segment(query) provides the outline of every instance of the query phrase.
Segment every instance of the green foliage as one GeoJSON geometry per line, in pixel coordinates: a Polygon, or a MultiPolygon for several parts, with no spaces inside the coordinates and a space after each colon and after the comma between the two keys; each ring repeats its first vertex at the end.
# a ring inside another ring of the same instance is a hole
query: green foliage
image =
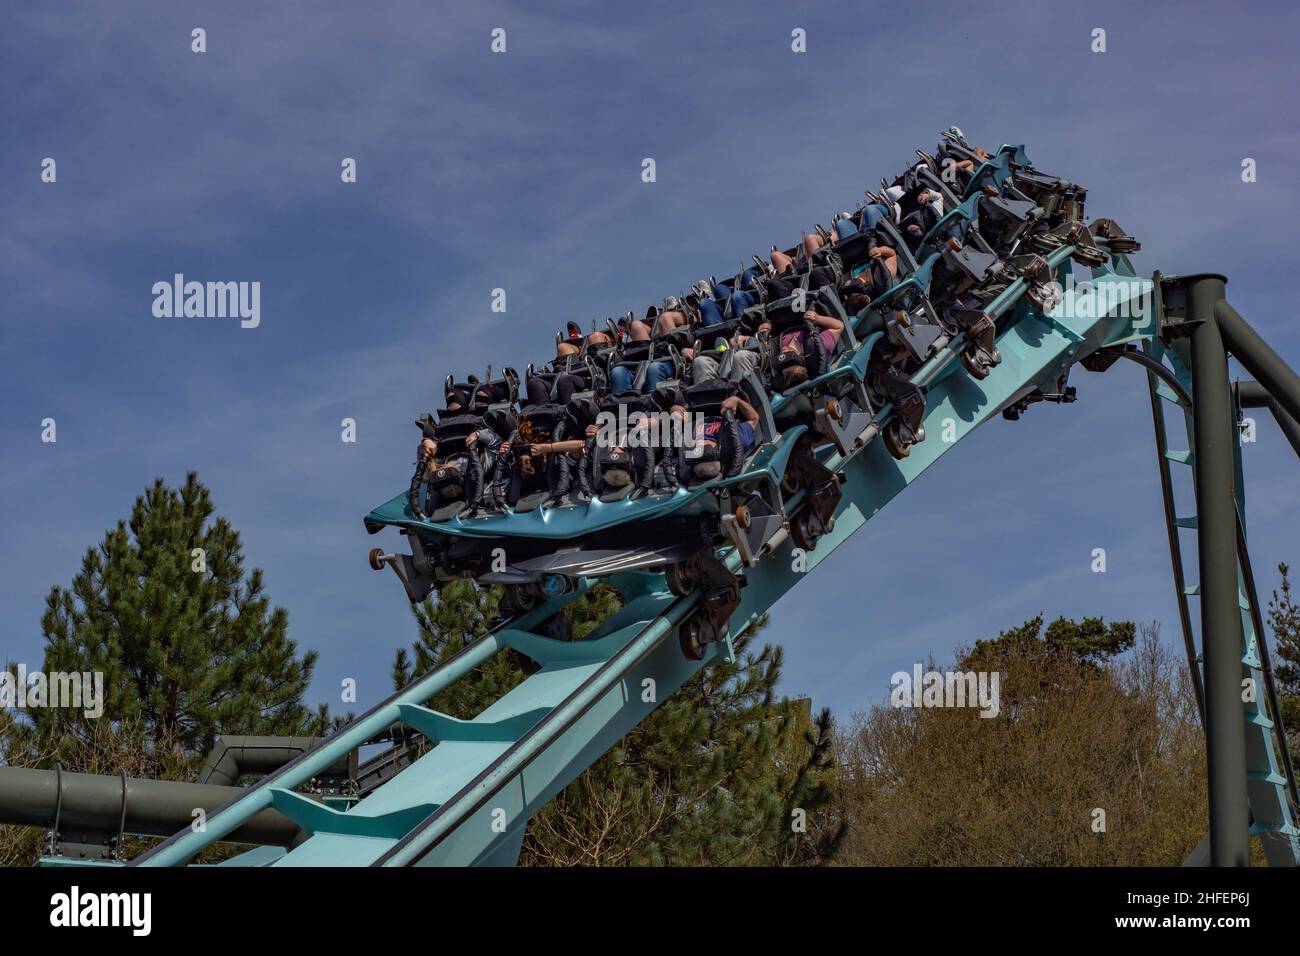
{"type": "MultiPolygon", "coordinates": [[[[337,725],[323,705],[313,713],[302,702],[317,657],[313,651],[301,655],[287,636],[287,612],[270,606],[259,569],[245,577],[239,534],[222,518],[215,518],[209,491],[190,473],[181,489],[170,489],[159,479],[135,503],[128,521],[121,522],[87,553],[69,588],[54,586],[47,597],[42,624],[46,645],[42,670],[104,674],[104,713],[96,720],[77,710],[41,708],[20,713],[0,710],[0,765],[49,768],[57,761],[67,771],[109,775],[123,769],[129,777],[190,781],[217,736],[225,734],[320,734],[337,725]]],[[[32,828],[0,827],[0,864],[30,865],[40,851],[40,830],[32,828]]],[[[204,862],[213,862],[238,851],[227,843],[203,853],[204,862]]],[[[130,838],[125,846],[129,857],[151,842],[130,838]]]]}
{"type": "Polygon", "coordinates": [[[974,708],[919,708],[878,705],[855,716],[841,743],[837,805],[852,823],[842,861],[871,866],[1178,865],[1205,831],[1204,743],[1186,664],[1161,643],[1158,626],[1148,625],[1134,647],[1132,624],[1102,625],[1099,619],[1054,623],[1045,633],[1039,617],[958,655],[958,669],[998,673],[1000,706],[997,715],[985,718],[974,708]],[[1132,653],[1107,652],[1132,646],[1132,653]]]}
{"type": "Polygon", "coordinates": [[[842,825],[830,817],[827,773],[831,758],[831,722],[827,711],[810,720],[807,701],[776,698],[782,655],[779,648],[750,649],[765,620],[736,638],[737,660],[701,671],[662,704],[537,815],[528,828],[521,863],[537,865],[793,865],[825,862],[833,855],[842,837],[842,825]]]}
{"type": "Polygon", "coordinates": [[[973,670],[1009,655],[1048,656],[1066,654],[1082,665],[1098,668],[1106,661],[1132,648],[1136,638],[1136,628],[1133,622],[1112,622],[1108,626],[1101,617],[1089,617],[1077,622],[1060,617],[1050,623],[1044,632],[1042,614],[1021,625],[1002,632],[993,640],[978,640],[973,649],[965,658],[963,666],[973,670]]]}
{"type": "Polygon", "coordinates": [[[1277,566],[1281,578],[1280,591],[1274,590],[1267,607],[1268,624],[1273,636],[1276,657],[1273,670],[1280,700],[1283,725],[1287,729],[1293,764],[1300,764],[1300,606],[1296,602],[1289,580],[1289,566],[1284,562],[1277,566]]]}
{"type": "MultiPolygon", "coordinates": [[[[436,601],[432,596],[412,608],[419,630],[419,635],[410,653],[399,647],[393,667],[394,687],[400,688],[460,651],[463,647],[488,631],[496,615],[501,591],[497,588],[477,589],[469,579],[453,581],[445,587],[436,601]]],[[[457,718],[468,719],[474,716],[488,703],[514,686],[522,676],[504,655],[497,655],[477,667],[467,678],[454,683],[430,701],[430,706],[457,718]]]]}
{"type": "MultiPolygon", "coordinates": [[[[260,569],[244,577],[241,538],[224,518],[215,518],[209,491],[191,472],[180,489],[168,488],[160,478],[135,502],[129,520],[108,531],[99,545],[88,550],[70,588],[55,586],[48,595],[41,625],[46,643],[44,671],[102,672],[106,702],[103,720],[137,725],[155,742],[167,739],[189,755],[205,754],[219,734],[304,734],[321,732],[328,720],[323,708],[314,714],[302,702],[316,659],[315,651],[300,655],[287,633],[287,612],[269,605],[260,569]]],[[[48,760],[66,756],[57,739],[71,735],[88,740],[87,719],[78,711],[43,709],[30,713],[48,760]]]]}

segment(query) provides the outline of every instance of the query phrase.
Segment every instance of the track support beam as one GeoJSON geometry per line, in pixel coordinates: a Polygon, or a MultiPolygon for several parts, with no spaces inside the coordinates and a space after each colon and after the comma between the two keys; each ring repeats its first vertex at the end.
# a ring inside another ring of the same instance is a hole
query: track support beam
{"type": "Polygon", "coordinates": [[[1290,415],[1278,400],[1272,396],[1264,386],[1255,381],[1241,381],[1236,383],[1239,405],[1243,408],[1267,408],[1273,416],[1278,425],[1298,456],[1300,456],[1300,423],[1290,415]]]}
{"type": "Polygon", "coordinates": [[[1216,307],[1222,304],[1226,281],[1222,276],[1204,274],[1180,278],[1186,295],[1186,317],[1191,328],[1193,403],[1195,424],[1194,461],[1197,505],[1201,603],[1209,793],[1209,829],[1212,866],[1249,866],[1247,763],[1242,712],[1242,660],[1244,637],[1239,609],[1233,443],[1236,439],[1225,346],[1216,317],[1216,307]]]}
{"type": "Polygon", "coordinates": [[[1300,421],[1300,377],[1222,297],[1214,305],[1213,314],[1224,343],[1228,349],[1282,407],[1293,420],[1300,421]]]}

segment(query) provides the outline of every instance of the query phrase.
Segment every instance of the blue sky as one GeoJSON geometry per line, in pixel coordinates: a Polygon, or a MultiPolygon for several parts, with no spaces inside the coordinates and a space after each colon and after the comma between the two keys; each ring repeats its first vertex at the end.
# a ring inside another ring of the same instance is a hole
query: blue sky
{"type": "MultiPolygon", "coordinates": [[[[1300,365],[1291,283],[1297,274],[1297,8],[1270,0],[1233,9],[1204,4],[921,3],[881,10],[832,3],[742,4],[525,4],[149,3],[8,7],[0,31],[0,467],[0,658],[39,665],[42,600],[157,475],[174,484],[195,468],[235,527],[300,644],[321,652],[312,697],[337,705],[340,680],[356,678],[362,708],[388,693],[392,651],[415,636],[397,581],[368,571],[362,515],[405,485],[416,438],[414,414],[434,406],[443,374],[546,359],[556,325],[637,309],[826,220],[955,123],[986,146],[1023,141],[1039,166],[1089,186],[1089,215],[1113,217],[1144,242],[1138,270],[1226,272],[1232,302],[1293,365],[1300,365]],[[154,318],[151,286],[179,272],[198,280],[262,282],[262,323],[252,330],[232,320],[154,318]],[[358,183],[340,183],[341,158],[357,158],[358,183]],[[40,183],[42,158],[57,159],[58,183],[40,183]],[[58,443],[39,441],[43,418],[58,420],[58,443]],[[488,51],[494,27],[507,30],[507,54],[488,51]],[[357,444],[339,441],[342,418],[357,420],[357,444]],[[1241,183],[1242,158],[1258,161],[1258,183],[1241,183]],[[206,29],[208,53],[190,52],[192,28],[206,29]],[[656,158],[658,182],[640,182],[642,158],[656,158]],[[794,27],[807,30],[808,53],[789,51],[794,27]],[[507,289],[508,312],[489,311],[494,287],[507,289]],[[1107,53],[1090,53],[1092,29],[1107,30],[1107,53]]],[[[768,637],[787,648],[785,687],[845,714],[884,697],[890,673],[1041,613],[1164,621],[1167,639],[1178,639],[1143,374],[1124,364],[1103,376],[1075,373],[1080,402],[1065,408],[1037,406],[1018,424],[995,422],[956,448],[775,608],[768,637]],[[1108,573],[1089,572],[1094,547],[1107,548],[1108,573]]],[[[1294,458],[1272,422],[1260,420],[1258,443],[1247,447],[1249,527],[1258,576],[1271,587],[1277,560],[1300,562],[1294,458]]]]}

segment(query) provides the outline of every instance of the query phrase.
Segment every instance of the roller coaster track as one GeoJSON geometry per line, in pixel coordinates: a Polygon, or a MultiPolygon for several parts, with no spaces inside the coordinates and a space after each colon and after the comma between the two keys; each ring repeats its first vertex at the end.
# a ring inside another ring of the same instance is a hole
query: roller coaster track
{"type": "MultiPolygon", "coordinates": [[[[259,846],[220,865],[324,866],[507,865],[516,862],[528,819],[698,671],[733,653],[729,636],[710,644],[703,660],[688,659],[675,635],[703,595],[675,596],[661,573],[627,572],[608,579],[627,603],[582,641],[559,641],[538,632],[544,623],[588,588],[590,582],[502,623],[320,744],[247,788],[208,815],[202,827],[183,830],[129,862],[133,866],[182,866],[268,809],[297,823],[304,835],[292,846],[259,846]],[[471,720],[458,720],[425,706],[434,696],[507,648],[520,652],[542,666],[471,720]],[[388,736],[396,723],[433,742],[423,753],[404,746],[378,758],[365,786],[349,800],[318,802],[298,790],[361,745],[388,736]]],[[[1007,320],[997,342],[1003,360],[979,381],[960,365],[960,336],[934,355],[912,378],[926,389],[925,439],[900,461],[890,456],[876,435],[891,409],[879,409],[855,445],[842,453],[829,446],[818,452],[822,463],[841,476],[843,494],[833,525],[811,552],[797,554],[788,535],[748,563],[730,546],[717,553],[728,569],[744,579],[740,605],[731,616],[728,635],[741,632],[960,440],[997,414],[1058,388],[1073,365],[1090,356],[1127,355],[1148,367],[1180,614],[1195,674],[1201,655],[1187,600],[1200,593],[1187,579],[1179,531],[1196,529],[1197,515],[1175,507],[1173,468],[1192,464],[1192,452],[1169,446],[1167,409],[1179,408],[1191,429],[1190,386],[1184,343],[1170,344],[1162,334],[1161,280],[1136,277],[1125,255],[1111,254],[1109,264],[1095,270],[1087,293],[1065,284],[1073,248],[1065,245],[1047,258],[1066,288],[1058,305],[1046,312],[1029,302],[1022,279],[1009,286],[988,308],[1007,320]]],[[[1293,809],[1294,782],[1266,696],[1241,707],[1247,738],[1248,790],[1253,832],[1261,834],[1270,864],[1295,865],[1300,859],[1293,809]]],[[[1240,532],[1240,614],[1245,637],[1240,656],[1243,675],[1271,688],[1259,624],[1258,605],[1240,532]]],[[[1238,480],[1238,515],[1245,513],[1238,480]]],[[[871,337],[857,351],[872,349],[871,337]]]]}

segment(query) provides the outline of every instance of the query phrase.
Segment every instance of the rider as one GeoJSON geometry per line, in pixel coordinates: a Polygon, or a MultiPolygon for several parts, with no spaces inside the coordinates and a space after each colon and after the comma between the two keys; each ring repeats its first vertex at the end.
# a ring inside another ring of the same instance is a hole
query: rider
{"type": "MultiPolygon", "coordinates": [[[[728,439],[727,422],[722,416],[709,416],[701,426],[692,445],[685,450],[684,456],[691,464],[691,472],[697,479],[706,480],[718,477],[723,474],[723,457],[736,449],[727,448],[728,439]]],[[[724,400],[721,405],[723,416],[729,411],[737,418],[735,435],[739,442],[740,460],[748,457],[757,442],[757,428],[760,418],[755,408],[739,396],[733,395],[724,400]]],[[[670,414],[684,421],[688,420],[686,407],[674,404],[670,414]]]]}

